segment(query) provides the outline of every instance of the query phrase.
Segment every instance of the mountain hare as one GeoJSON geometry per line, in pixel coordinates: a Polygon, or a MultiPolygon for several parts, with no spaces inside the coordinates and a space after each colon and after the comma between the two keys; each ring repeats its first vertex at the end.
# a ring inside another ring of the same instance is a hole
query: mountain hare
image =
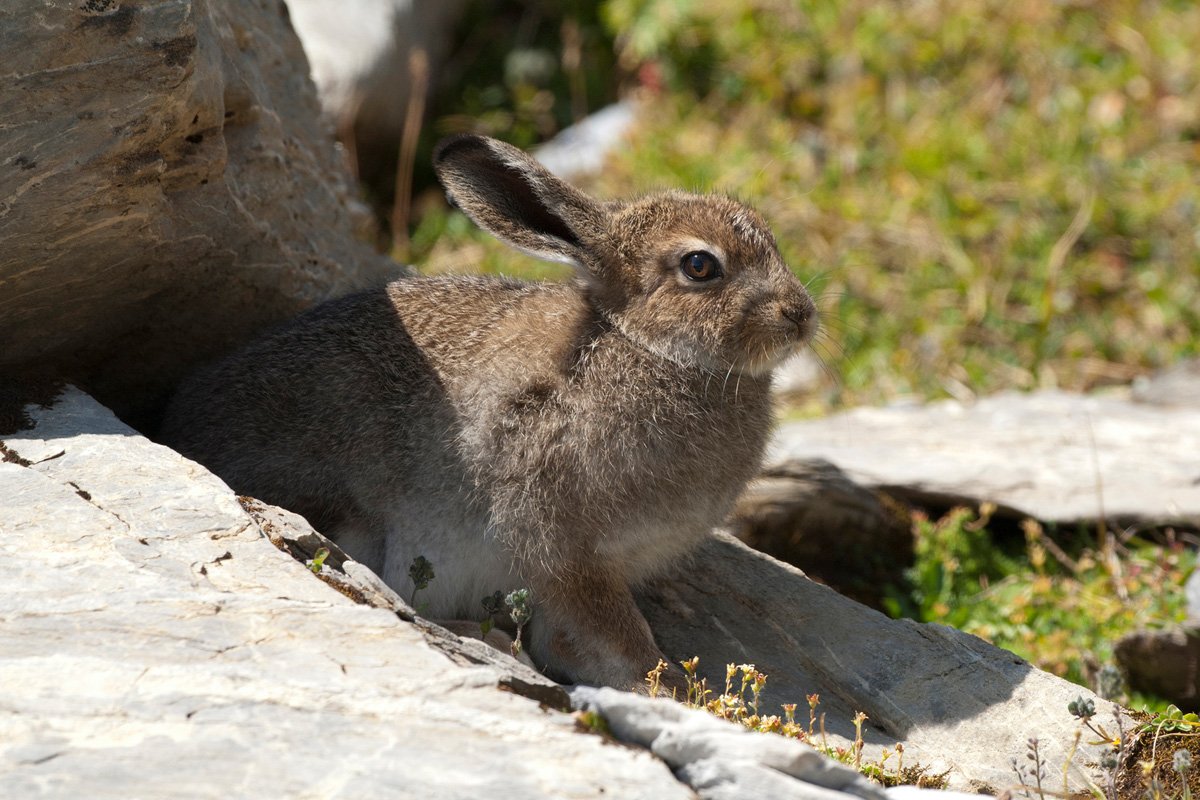
{"type": "Polygon", "coordinates": [[[575,278],[563,284],[526,283],[504,278],[448,277],[404,280],[325,303],[292,320],[187,381],[169,407],[162,440],[210,467],[236,490],[299,512],[405,596],[412,589],[407,569],[418,554],[430,559],[438,576],[421,595],[432,618],[483,618],[481,599],[498,589],[530,588],[536,609],[528,628],[532,658],[560,680],[638,689],[662,655],[629,589],[678,561],[724,518],[759,464],[770,426],[770,371],[812,339],[818,321],[814,302],[780,258],[773,235],[757,212],[725,197],[668,192],[625,202],[599,202],[558,179],[520,150],[482,136],[458,135],[439,143],[433,165],[453,202],[489,233],[530,255],[575,266],[575,278]]]}

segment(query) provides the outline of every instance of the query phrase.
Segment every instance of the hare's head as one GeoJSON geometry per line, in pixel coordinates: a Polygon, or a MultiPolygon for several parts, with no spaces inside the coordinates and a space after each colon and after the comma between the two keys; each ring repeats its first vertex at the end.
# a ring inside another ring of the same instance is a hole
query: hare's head
{"type": "Polygon", "coordinates": [[[573,264],[592,303],[615,327],[640,346],[676,362],[713,371],[764,375],[810,340],[816,329],[818,312],[810,296],[781,259],[773,235],[759,214],[739,202],[720,196],[665,193],[626,202],[598,202],[557,178],[520,150],[489,138],[461,135],[442,140],[434,154],[434,166],[452,201],[484,229],[506,242],[536,257],[573,264]]]}

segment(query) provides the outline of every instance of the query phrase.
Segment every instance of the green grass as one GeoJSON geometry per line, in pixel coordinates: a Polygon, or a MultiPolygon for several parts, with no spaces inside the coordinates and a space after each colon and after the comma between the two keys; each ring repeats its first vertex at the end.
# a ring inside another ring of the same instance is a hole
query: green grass
{"type": "MultiPolygon", "coordinates": [[[[1122,541],[1108,535],[1096,543],[1083,531],[1069,553],[1057,543],[1036,522],[1026,521],[1024,547],[1006,554],[973,512],[959,508],[934,521],[917,515],[915,565],[908,571],[909,585],[905,591],[894,591],[885,603],[890,615],[951,625],[987,640],[1058,676],[1095,689],[1100,668],[1113,663],[1113,646],[1122,635],[1144,627],[1166,627],[1182,622],[1187,615],[1184,583],[1198,562],[1195,550],[1168,536],[1164,544],[1132,537],[1122,541]]],[[[1149,697],[1134,699],[1158,708],[1164,704],[1149,697]]]]}
{"type": "MultiPolygon", "coordinates": [[[[784,255],[820,298],[826,328],[817,348],[837,380],[822,399],[823,406],[882,402],[909,393],[925,398],[1051,385],[1080,390],[1121,381],[1196,352],[1200,310],[1200,8],[1189,2],[1026,3],[1007,0],[968,0],[899,4],[883,0],[776,2],[765,0],[610,0],[599,8],[622,65],[650,102],[637,137],[588,188],[605,196],[622,196],[665,186],[731,192],[759,206],[776,228],[784,255]]],[[[502,250],[442,209],[429,209],[416,226],[412,256],[430,270],[467,268],[555,277],[565,273],[502,250]]],[[[492,114],[487,130],[504,136],[503,115],[492,114]]],[[[513,137],[527,145],[530,128],[514,122],[513,137]]]]}

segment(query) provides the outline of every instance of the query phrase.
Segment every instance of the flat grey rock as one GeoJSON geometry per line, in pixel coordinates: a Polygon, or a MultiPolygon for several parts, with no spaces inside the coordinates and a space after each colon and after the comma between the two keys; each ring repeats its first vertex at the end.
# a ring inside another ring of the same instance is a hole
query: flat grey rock
{"type": "Polygon", "coordinates": [[[38,428],[5,438],[4,445],[32,464],[0,463],[0,625],[4,643],[0,655],[0,784],[5,798],[258,798],[262,797],[537,798],[587,797],[686,798],[694,795],[658,760],[643,750],[612,746],[599,737],[579,733],[571,717],[499,687],[496,669],[451,658],[417,625],[406,622],[394,611],[357,604],[314,577],[306,567],[274,546],[225,485],[201,467],[137,435],[84,394],[70,388],[52,409],[29,408],[38,428]]]}
{"type": "Polygon", "coordinates": [[[1007,393],[985,398],[970,406],[947,400],[923,406],[861,408],[817,420],[787,423],[778,429],[767,463],[779,463],[792,458],[825,458],[842,469],[855,481],[912,499],[940,504],[994,502],[1005,512],[1065,523],[1102,518],[1119,524],[1200,520],[1200,407],[1147,405],[1124,400],[1040,390],[1029,394],[1007,393]]]}
{"type": "Polygon", "coordinates": [[[1156,405],[1200,407],[1200,358],[1193,358],[1164,369],[1149,377],[1135,380],[1132,389],[1132,396],[1137,401],[1156,405]]]}
{"type": "MultiPolygon", "coordinates": [[[[717,533],[678,572],[642,590],[638,600],[663,651],[675,662],[697,656],[708,687],[719,692],[725,685],[725,665],[750,663],[769,677],[759,702],[762,713],[782,715],[781,704],[797,703],[797,719],[805,719],[805,695],[818,694],[831,747],[851,747],[855,711],[869,715],[863,733],[866,761],[878,760],[882,750],[903,742],[905,764],[927,766],[931,775],[947,771],[950,789],[997,792],[1015,781],[1010,759],[1024,758],[1027,739],[1037,736],[1048,764],[1065,765],[1078,724],[1066,708],[1078,696],[1094,699],[1099,719],[1109,728],[1115,706],[1081,687],[1041,671],[1011,653],[949,627],[888,618],[804,577],[797,569],[751,549],[730,536],[717,533]]],[[[1099,762],[1102,749],[1085,743],[1070,763],[1071,790],[1085,790],[1092,771],[1084,764],[1099,762]]]]}

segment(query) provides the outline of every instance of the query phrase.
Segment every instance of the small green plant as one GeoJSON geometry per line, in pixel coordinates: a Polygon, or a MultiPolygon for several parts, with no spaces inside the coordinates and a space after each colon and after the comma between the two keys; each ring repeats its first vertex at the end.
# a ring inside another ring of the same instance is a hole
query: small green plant
{"type": "Polygon", "coordinates": [[[416,599],[418,592],[425,589],[434,580],[435,576],[433,565],[424,555],[415,557],[410,565],[409,576],[413,583],[414,587],[410,597],[410,603],[417,612],[423,612],[428,604],[417,606],[416,599]]]}
{"type": "Polygon", "coordinates": [[[319,574],[322,568],[324,562],[330,553],[330,549],[322,547],[317,550],[314,556],[309,567],[314,574],[319,574]]]}
{"type": "Polygon", "coordinates": [[[577,724],[585,731],[601,735],[607,738],[612,738],[613,735],[607,719],[597,712],[588,710],[589,711],[578,711],[573,714],[577,724]]]}
{"type": "Polygon", "coordinates": [[[481,623],[481,632],[485,636],[495,627],[495,617],[503,613],[505,606],[504,594],[499,590],[490,595],[482,598],[481,603],[487,616],[481,623]]]}
{"type": "Polygon", "coordinates": [[[533,614],[530,591],[526,589],[518,589],[508,594],[503,601],[509,610],[510,616],[517,629],[511,648],[513,657],[518,657],[522,650],[521,639],[524,625],[528,623],[533,614]]]}
{"type": "Polygon", "coordinates": [[[654,668],[649,671],[645,679],[649,688],[649,693],[650,697],[658,697],[660,693],[660,688],[661,676],[669,667],[668,663],[660,659],[654,668]]]}
{"type": "MultiPolygon", "coordinates": [[[[1096,713],[1095,702],[1081,696],[1067,704],[1068,712],[1081,722],[1073,743],[1077,746],[1084,731],[1089,731],[1098,738],[1088,744],[1109,746],[1092,766],[1099,767],[1103,780],[1103,786],[1092,784],[1092,794],[1104,800],[1125,800],[1130,797],[1148,800],[1190,800],[1193,792],[1190,775],[1194,758],[1193,751],[1200,747],[1200,716],[1184,712],[1172,705],[1160,712],[1130,711],[1113,704],[1113,734],[1094,721],[1096,713]],[[1132,729],[1127,731],[1124,719],[1127,713],[1139,723],[1132,729]],[[1163,745],[1169,741],[1176,745],[1173,750],[1163,745]]],[[[1033,773],[1026,774],[1017,768],[1021,788],[1040,790],[1033,773]],[[1025,782],[1031,777],[1035,778],[1035,784],[1025,782]]],[[[1064,796],[1067,790],[1066,775],[1075,751],[1074,745],[1063,768],[1064,796]]]]}
{"type": "Polygon", "coordinates": [[[1175,704],[1170,704],[1165,711],[1156,714],[1139,728],[1140,733],[1153,731],[1157,734],[1170,733],[1180,733],[1193,734],[1200,733],[1200,716],[1195,713],[1183,713],[1175,704]]]}

